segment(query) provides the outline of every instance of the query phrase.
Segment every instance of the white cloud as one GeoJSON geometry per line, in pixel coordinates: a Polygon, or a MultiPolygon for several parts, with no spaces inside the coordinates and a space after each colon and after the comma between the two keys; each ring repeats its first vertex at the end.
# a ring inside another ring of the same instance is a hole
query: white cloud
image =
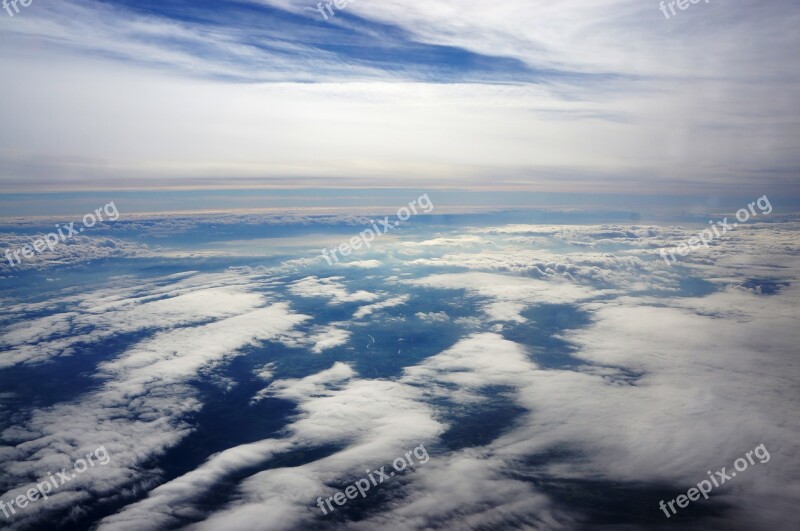
{"type": "Polygon", "coordinates": [[[314,298],[325,298],[330,299],[330,304],[340,304],[350,302],[358,302],[362,301],[369,302],[379,298],[378,294],[371,293],[364,290],[359,290],[355,292],[349,292],[344,283],[339,281],[344,277],[337,277],[319,278],[315,276],[310,276],[294,282],[290,287],[290,291],[296,295],[303,297],[314,298]]]}
{"type": "Polygon", "coordinates": [[[542,304],[567,303],[595,297],[600,293],[591,289],[566,283],[548,282],[536,279],[478,272],[434,275],[405,282],[411,285],[450,290],[465,290],[474,295],[488,299],[483,305],[483,311],[493,321],[525,322],[520,313],[524,308],[542,304]]]}
{"type": "Polygon", "coordinates": [[[325,350],[346,344],[349,340],[352,334],[347,330],[339,328],[336,325],[325,327],[325,328],[311,337],[311,340],[314,344],[311,351],[315,353],[320,353],[325,350]]]}
{"type": "MultiPolygon", "coordinates": [[[[474,334],[390,380],[361,380],[351,367],[339,362],[328,370],[300,379],[275,381],[268,389],[268,395],[297,401],[300,412],[283,439],[271,439],[215,457],[197,471],[164,486],[145,501],[106,521],[110,529],[135,529],[136,521],[172,521],[173,507],[186,508],[231,471],[270,461],[276,451],[335,443],[344,449],[300,467],[269,469],[242,482],[235,502],[192,527],[196,529],[247,529],[256,524],[268,530],[314,525],[315,497],[333,494],[326,484],[359,475],[364,467],[375,467],[421,441],[436,451],[428,464],[402,479],[380,511],[346,527],[355,529],[385,526],[391,529],[424,528],[433,522],[458,520],[460,528],[475,529],[521,521],[534,528],[549,529],[573,525],[573,517],[533,485],[508,476],[527,457],[545,454],[553,448],[575,448],[583,455],[580,461],[545,461],[534,474],[551,479],[603,479],[613,481],[655,481],[691,485],[763,441],[770,450],[773,461],[737,479],[738,491],[716,490],[714,495],[734,501],[748,513],[730,512],[731,521],[786,523],[790,500],[800,492],[800,477],[790,457],[796,452],[793,435],[800,422],[798,403],[791,391],[800,368],[792,356],[795,341],[785,330],[795,330],[798,289],[767,298],[732,289],[694,302],[676,298],[676,308],[605,300],[584,305],[594,313],[594,324],[565,335],[587,365],[570,369],[544,369],[536,363],[536,354],[494,333],[474,334]],[[513,401],[526,410],[508,431],[485,446],[450,453],[437,447],[436,437],[444,428],[430,404],[433,397],[468,406],[491,400],[481,391],[488,386],[507,388],[513,401]],[[205,480],[192,482],[194,473],[205,480]]],[[[499,279],[476,276],[458,279],[461,285],[499,285],[499,279]]],[[[450,289],[455,276],[432,276],[424,282],[450,289]]],[[[513,281],[514,292],[524,288],[513,281]]]]}
{"type": "Polygon", "coordinates": [[[433,323],[438,322],[446,322],[450,320],[450,319],[446,312],[418,312],[414,314],[420,320],[433,323]]]}
{"type": "Polygon", "coordinates": [[[369,260],[346,262],[340,262],[337,264],[346,267],[351,267],[365,269],[372,269],[380,267],[383,264],[378,260],[373,259],[369,260]]]}
{"type": "MultiPolygon", "coordinates": [[[[333,495],[334,490],[423,442],[431,452],[431,462],[398,479],[391,490],[382,490],[382,506],[359,521],[340,524],[347,529],[423,529],[455,523],[464,530],[507,527],[570,528],[580,523],[580,509],[539,489],[540,482],[591,481],[674,486],[676,495],[763,441],[773,459],[735,478],[734,488],[714,490],[715,500],[729,504],[711,523],[719,527],[779,528],[799,524],[793,509],[800,494],[800,472],[796,463],[800,405],[796,390],[800,369],[796,354],[798,319],[798,251],[793,225],[753,226],[731,235],[691,269],[721,288],[707,295],[665,297],[630,292],[641,280],[624,276],[659,274],[666,266],[634,254],[572,251],[561,254],[545,249],[519,258],[562,265],[587,287],[555,274],[532,278],[480,271],[431,275],[413,280],[390,279],[393,293],[406,286],[463,307],[463,296],[476,301],[483,315],[457,318],[455,323],[494,329],[495,333],[473,333],[392,377],[368,378],[355,372],[360,365],[333,361],[331,368],[300,378],[274,380],[274,364],[256,370],[271,382],[255,399],[272,397],[295,402],[296,414],[277,436],[212,455],[201,467],[150,491],[148,496],[105,519],[100,529],[119,530],[188,525],[194,529],[291,529],[324,526],[314,506],[317,496],[333,495]],[[592,315],[589,323],[556,336],[570,346],[569,364],[555,369],[543,361],[557,353],[513,342],[502,334],[511,322],[532,328],[540,323],[523,319],[523,310],[545,304],[565,304],[592,315]],[[519,411],[490,441],[453,451],[440,437],[458,419],[494,402],[496,388],[519,411]],[[211,510],[202,501],[222,483],[253,469],[262,470],[240,481],[225,506],[211,510]],[[272,461],[286,454],[326,448],[330,453],[294,467],[272,461]],[[754,275],[783,282],[775,295],[766,295],[744,283],[754,275]],[[612,291],[591,287],[602,278],[618,286],[612,291]],[[575,453],[567,459],[548,459],[553,450],[575,453]]],[[[248,345],[270,340],[319,351],[350,339],[344,322],[300,326],[308,320],[262,292],[281,280],[231,272],[220,275],[186,274],[137,288],[135,278],[125,290],[102,289],[64,301],[67,309],[36,321],[30,333],[12,326],[11,341],[20,344],[56,341],[79,315],[119,314],[125,323],[148,322],[139,309],[151,307],[168,320],[185,318],[185,328],[158,332],[100,366],[99,388],[71,402],[32,412],[30,421],[2,434],[16,445],[0,448],[4,471],[20,483],[103,441],[115,464],[54,499],[54,507],[91,504],[90,495],[112,496],[136,480],[149,489],[161,479],[139,466],[173,445],[192,427],[181,416],[203,406],[189,382],[199,373],[243,353],[248,345]],[[222,301],[211,314],[191,313],[217,299],[222,301]]],[[[353,292],[345,277],[307,277],[288,286],[295,296],[325,298],[333,304],[365,301],[353,318],[407,303],[411,295],[353,292]]],[[[653,228],[602,226],[585,228],[555,227],[547,235],[554,241],[618,240],[622,249],[648,251],[653,228]]],[[[473,255],[475,269],[507,267],[516,250],[511,246],[473,255]]],[[[681,237],[685,229],[667,228],[657,232],[668,240],[681,237]]],[[[535,226],[527,228],[490,236],[534,236],[535,226]]],[[[446,312],[417,312],[419,318],[445,320],[446,312]]],[[[40,311],[42,307],[18,303],[13,312],[40,311]]],[[[665,285],[683,270],[675,269],[666,276],[665,285]]]]}
{"type": "Polygon", "coordinates": [[[93,343],[120,334],[148,330],[160,330],[206,322],[235,315],[254,309],[262,303],[261,295],[249,292],[245,286],[235,285],[243,279],[234,275],[202,275],[194,278],[190,277],[168,285],[168,289],[161,289],[151,283],[131,289],[102,289],[63,300],[71,306],[71,311],[30,319],[23,324],[10,325],[5,331],[0,342],[8,349],[0,362],[0,368],[22,363],[32,364],[44,362],[56,356],[72,355],[79,343],[93,343]],[[136,293],[146,287],[155,288],[144,296],[136,293]]]}
{"type": "Polygon", "coordinates": [[[478,236],[470,235],[461,235],[463,236],[449,237],[442,237],[419,241],[404,241],[401,245],[413,247],[415,246],[428,247],[464,247],[477,244],[488,243],[484,239],[478,236]]]}
{"type": "MultiPolygon", "coordinates": [[[[232,293],[200,291],[168,308],[175,315],[202,302],[214,302],[219,319],[213,322],[159,332],[128,349],[115,359],[102,363],[98,368],[99,387],[72,402],[33,411],[26,424],[6,429],[1,436],[16,445],[0,447],[0,461],[9,480],[23,485],[31,478],[45,477],[47,471],[67,465],[73,459],[104,444],[112,458],[109,465],[92,469],[63,487],[44,504],[33,504],[11,524],[13,529],[30,524],[48,513],[69,508],[77,510],[92,497],[113,497],[136,482],[145,486],[156,479],[157,471],[142,469],[142,465],[178,442],[191,430],[184,417],[202,406],[189,382],[200,373],[241,354],[246,347],[279,337],[309,318],[291,312],[286,303],[270,303],[262,297],[233,289],[232,293]]],[[[16,488],[0,496],[5,499],[19,493],[16,488]]],[[[127,304],[123,299],[108,304],[127,304]]]]}
{"type": "Polygon", "coordinates": [[[331,368],[301,379],[275,381],[269,388],[269,395],[298,402],[300,414],[287,428],[286,439],[272,439],[234,449],[213,458],[201,468],[160,488],[152,497],[107,520],[100,529],[118,530],[131,529],[150,521],[169,521],[173,513],[171,507],[186,506],[232,470],[247,468],[258,462],[265,462],[273,452],[331,444],[344,444],[346,448],[329,456],[298,467],[273,469],[258,473],[243,482],[236,502],[192,527],[196,529],[251,529],[255,525],[264,529],[286,529],[312,521],[308,506],[311,500],[331,490],[326,484],[366,467],[377,467],[388,456],[399,455],[441,432],[444,428],[433,416],[430,406],[418,401],[421,391],[414,387],[381,380],[360,380],[349,365],[337,362],[331,368]],[[209,480],[194,482],[195,476],[209,480]]]}
{"type": "Polygon", "coordinates": [[[388,308],[404,305],[411,298],[407,295],[402,295],[390,298],[383,301],[359,307],[356,311],[353,316],[354,319],[361,319],[373,314],[374,312],[388,308]]]}
{"type": "Polygon", "coordinates": [[[150,257],[156,254],[145,245],[121,239],[102,236],[74,236],[54,246],[52,250],[46,248],[42,253],[34,253],[32,257],[27,258],[20,254],[23,246],[31,246],[34,241],[43,239],[44,234],[37,234],[30,236],[23,236],[15,234],[3,233],[0,236],[0,250],[4,253],[18,251],[16,259],[7,254],[0,262],[0,275],[8,277],[15,277],[21,272],[32,270],[44,270],[111,258],[150,257]],[[13,264],[8,260],[13,260],[13,264]]]}

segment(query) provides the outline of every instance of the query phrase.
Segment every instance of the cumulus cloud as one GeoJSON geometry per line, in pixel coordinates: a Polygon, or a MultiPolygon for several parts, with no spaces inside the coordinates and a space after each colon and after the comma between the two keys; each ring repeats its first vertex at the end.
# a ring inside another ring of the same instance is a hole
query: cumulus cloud
{"type": "Polygon", "coordinates": [[[319,353],[334,347],[343,345],[347,343],[351,335],[349,331],[333,327],[330,327],[319,334],[313,337],[314,345],[312,348],[312,352],[319,353]]]}
{"type": "Polygon", "coordinates": [[[286,429],[288,436],[283,439],[268,440],[234,449],[213,458],[198,470],[163,486],[148,499],[105,521],[100,529],[135,529],[154,518],[158,522],[170,521],[173,506],[186,506],[232,470],[247,468],[258,462],[266,462],[273,452],[294,448],[313,448],[328,444],[344,445],[344,449],[329,456],[298,467],[271,469],[251,476],[241,484],[238,500],[229,507],[193,526],[197,529],[216,529],[222,526],[233,529],[243,529],[256,525],[273,529],[286,529],[311,522],[313,518],[307,508],[312,499],[329,491],[328,485],[367,466],[375,467],[389,456],[400,455],[425,440],[429,440],[444,429],[442,424],[434,419],[430,406],[414,399],[420,396],[421,390],[387,381],[358,379],[354,370],[346,364],[336,363],[331,368],[304,378],[275,381],[268,389],[268,395],[297,401],[300,414],[286,429]],[[194,476],[205,477],[210,481],[194,482],[194,476]]]}
{"type": "Polygon", "coordinates": [[[464,247],[487,242],[479,236],[471,235],[461,235],[463,236],[449,237],[443,237],[430,239],[417,242],[413,241],[406,241],[402,243],[403,246],[414,247],[414,246],[431,247],[464,247]]]}
{"type": "MultiPolygon", "coordinates": [[[[481,233],[484,240],[542,236],[556,248],[534,249],[519,259],[554,264],[535,277],[505,268],[524,242],[500,241],[487,256],[481,248],[439,265],[444,272],[431,275],[426,263],[418,279],[408,270],[384,279],[390,293],[352,290],[366,272],[355,269],[336,277],[275,278],[265,271],[231,271],[215,275],[191,272],[146,283],[126,278],[124,289],[100,288],[88,293],[64,295],[54,308],[20,302],[2,310],[5,315],[37,315],[31,328],[7,326],[6,345],[41,347],[72,335],[81,316],[106,314],[120,320],[119,330],[147,330],[149,335],[97,366],[97,387],[69,402],[31,411],[29,419],[1,434],[8,443],[0,452],[9,497],[26,481],[103,442],[113,457],[113,466],[85,478],[19,522],[30,523],[48,510],[76,504],[87,508],[124,493],[132,503],[100,522],[103,530],[181,527],[196,529],[290,529],[330,525],[347,529],[389,529],[494,528],[568,529],[588,524],[585,503],[574,503],[585,483],[675,489],[675,496],[760,443],[769,449],[773,460],[736,477],[734,488],[721,487],[703,507],[714,508],[713,517],[698,516],[698,525],[784,528],[799,524],[793,509],[800,496],[800,472],[795,462],[800,405],[795,390],[800,368],[796,359],[799,251],[791,224],[746,227],[712,248],[706,256],[674,269],[647,256],[652,239],[680,238],[690,228],[629,226],[545,227],[499,227],[481,233]],[[186,474],[165,481],[144,463],[176,445],[193,427],[187,416],[204,406],[191,381],[266,340],[326,355],[308,357],[325,368],[280,378],[278,362],[259,359],[251,371],[265,382],[252,391],[252,405],[269,397],[292,402],[296,409],[281,430],[265,439],[225,449],[186,474]],[[407,305],[417,327],[461,325],[470,330],[434,352],[427,352],[388,376],[374,378],[359,360],[339,358],[354,323],[340,320],[344,303],[361,304],[352,315],[356,322],[391,307],[407,305]],[[431,461],[393,479],[356,520],[324,520],[314,503],[423,442],[430,451],[431,461]],[[516,413],[496,430],[486,425],[479,442],[451,434],[480,412],[503,406],[516,413]],[[291,296],[328,301],[313,323],[276,297],[285,288],[291,296]],[[552,326],[549,305],[588,315],[588,319],[552,326]],[[410,301],[430,298],[448,310],[416,311],[410,301]],[[686,278],[706,280],[700,293],[675,285],[686,278]],[[222,484],[231,494],[218,506],[206,503],[222,484]],[[660,275],[652,284],[674,290],[639,291],[649,275],[660,275]],[[287,467],[285,457],[320,454],[287,467]],[[172,326],[148,328],[147,314],[172,326]],[[589,251],[568,241],[602,242],[589,251]],[[476,304],[477,315],[462,315],[465,302],[476,304]],[[567,486],[576,495],[564,498],[554,486],[567,486]],[[612,254],[594,251],[611,243],[618,246],[612,254]]],[[[430,260],[453,249],[429,247],[430,260]]],[[[380,276],[370,275],[370,286],[379,285],[380,276]]],[[[652,518],[662,517],[655,502],[652,518]]],[[[97,325],[111,334],[112,324],[97,325]]]]}
{"type": "Polygon", "coordinates": [[[353,315],[353,319],[361,319],[370,315],[371,315],[377,311],[406,304],[410,298],[408,295],[400,295],[400,296],[387,299],[383,301],[359,307],[353,315]]]}
{"type": "MultiPolygon", "coordinates": [[[[71,311],[26,319],[24,323],[12,324],[5,329],[0,343],[8,350],[0,361],[0,368],[22,363],[29,364],[41,363],[54,357],[72,355],[79,343],[93,343],[116,335],[146,330],[158,330],[207,322],[254,309],[263,302],[260,296],[249,292],[242,282],[242,278],[230,275],[200,275],[169,284],[167,290],[151,283],[133,288],[103,289],[86,293],[79,296],[51,300],[53,306],[61,302],[69,305],[71,311]]],[[[11,307],[5,310],[19,320],[25,316],[26,307],[11,307]]]]}
{"type": "Polygon", "coordinates": [[[415,315],[417,318],[423,321],[435,323],[436,322],[446,322],[450,320],[450,319],[446,312],[417,312],[415,315]]]}
{"type": "Polygon", "coordinates": [[[382,265],[380,261],[372,259],[374,260],[353,261],[349,262],[339,262],[338,264],[345,267],[351,267],[365,269],[372,269],[380,267],[382,265]]]}
{"type": "MultiPolygon", "coordinates": [[[[197,411],[202,405],[190,383],[200,372],[241,354],[245,347],[278,337],[309,318],[291,312],[286,303],[271,303],[261,295],[242,292],[228,293],[227,309],[216,308],[217,321],[159,332],[123,352],[116,358],[102,363],[98,368],[99,387],[72,402],[33,411],[25,424],[6,429],[2,434],[3,439],[15,445],[0,447],[0,460],[5,473],[4,486],[10,489],[1,496],[5,499],[20,493],[16,486],[25,484],[28,478],[44,477],[48,470],[68,464],[72,460],[103,444],[113,458],[108,466],[92,469],[61,489],[44,504],[35,504],[11,523],[13,529],[40,521],[50,512],[77,507],[93,498],[114,497],[117,490],[147,485],[157,478],[157,470],[142,468],[145,463],[179,442],[192,429],[185,419],[187,414],[197,411]]],[[[226,302],[225,298],[211,298],[218,294],[198,292],[189,300],[180,300],[169,309],[174,315],[200,301],[226,302]]],[[[108,304],[126,304],[121,299],[108,304]]]]}
{"type": "MultiPolygon", "coordinates": [[[[463,528],[476,529],[522,522],[535,529],[570,528],[581,513],[567,511],[546,493],[509,475],[509,468],[550,481],[599,480],[662,484],[692,485],[704,477],[706,468],[720,468],[762,441],[785,466],[775,470],[765,466],[737,479],[740,490],[714,493],[739,508],[713,520],[720,525],[736,521],[784,525],[800,486],[800,476],[791,462],[793,434],[800,424],[791,388],[800,368],[792,356],[797,317],[793,309],[800,293],[791,282],[770,297],[734,287],[701,298],[598,297],[599,292],[570,284],[487,273],[460,273],[430,276],[404,283],[447,292],[459,289],[486,300],[483,309],[499,322],[521,322],[520,310],[540,304],[570,304],[592,313],[591,324],[560,336],[574,347],[573,355],[584,365],[550,370],[536,362],[540,353],[504,338],[501,333],[475,333],[448,349],[409,368],[387,388],[382,381],[359,379],[350,366],[340,365],[304,379],[275,382],[268,392],[297,401],[304,412],[288,430],[305,441],[346,443],[344,450],[296,470],[272,470],[257,474],[241,484],[241,499],[196,527],[202,529],[222,525],[243,529],[270,514],[270,528],[287,529],[313,521],[308,509],[333,477],[350,477],[371,459],[350,460],[353,452],[385,460],[393,455],[379,434],[357,428],[363,425],[350,415],[369,415],[349,399],[354,391],[378,388],[406,398],[402,411],[433,420],[432,403],[457,403],[469,408],[491,400],[483,389],[501,386],[525,413],[508,430],[481,448],[437,453],[428,466],[403,479],[400,489],[392,492],[382,510],[346,527],[356,529],[379,525],[395,528],[424,528],[457,518],[463,528]],[[579,460],[543,460],[539,465],[519,468],[521,463],[559,448],[571,448],[582,456],[579,460]],[[362,454],[367,440],[369,449],[382,448],[378,454],[362,454]],[[356,432],[357,443],[350,439],[350,429],[356,432]],[[334,409],[334,404],[346,404],[346,410],[334,409]],[[324,420],[314,416],[324,410],[324,420]]],[[[426,434],[435,448],[435,432],[426,434]]]]}
{"type": "Polygon", "coordinates": [[[44,270],[98,260],[113,258],[146,257],[155,256],[147,245],[117,238],[90,236],[74,236],[56,245],[52,249],[46,248],[41,253],[35,252],[32,257],[25,257],[20,254],[13,256],[14,251],[21,253],[23,246],[32,246],[33,242],[44,238],[45,234],[37,234],[30,236],[24,236],[16,234],[2,233],[0,237],[0,252],[7,253],[0,263],[0,275],[7,276],[16,276],[17,273],[32,270],[44,270]]]}
{"type": "Polygon", "coordinates": [[[572,284],[547,282],[535,279],[479,272],[443,274],[405,281],[411,285],[450,290],[464,290],[479,297],[487,299],[482,306],[484,312],[492,321],[524,322],[525,318],[519,313],[525,309],[534,305],[572,302],[597,296],[600,292],[572,284]]]}
{"type": "Polygon", "coordinates": [[[330,304],[339,304],[353,302],[368,302],[378,299],[378,295],[364,290],[360,290],[353,292],[348,291],[346,285],[340,281],[344,277],[337,277],[319,278],[315,276],[308,276],[291,284],[290,291],[295,294],[302,297],[315,298],[326,298],[330,300],[330,304]]]}
{"type": "MultiPolygon", "coordinates": [[[[275,381],[269,388],[271,395],[297,401],[302,413],[287,429],[290,436],[282,440],[261,441],[259,448],[272,449],[331,443],[346,444],[343,450],[300,467],[272,469],[254,475],[242,483],[237,502],[190,528],[197,529],[245,529],[254,525],[270,529],[289,529],[302,525],[311,525],[315,517],[309,510],[318,495],[324,495],[336,480],[360,475],[364,466],[373,468],[423,441],[430,441],[444,430],[427,400],[434,396],[467,403],[483,400],[478,391],[488,385],[506,385],[521,381],[530,365],[522,348],[494,334],[480,334],[469,337],[418,366],[407,369],[397,381],[363,380],[347,365],[338,363],[329,369],[301,379],[275,381]]],[[[550,499],[525,482],[508,477],[504,469],[510,464],[480,449],[450,453],[437,451],[429,463],[398,480],[401,490],[391,495],[389,505],[379,514],[349,528],[357,529],[385,525],[392,529],[424,528],[437,521],[459,518],[465,528],[474,529],[518,519],[543,530],[564,524],[571,519],[556,509],[550,499]]],[[[211,485],[189,483],[194,472],[161,488],[147,500],[121,514],[106,520],[107,529],[136,529],[125,525],[132,517],[150,518],[149,510],[157,510],[156,522],[169,517],[169,507],[157,507],[160,500],[183,508],[211,485]],[[165,493],[181,494],[180,499],[165,497],[165,493]]],[[[216,475],[217,482],[229,472],[223,466],[232,457],[249,455],[253,459],[239,463],[240,468],[268,459],[266,452],[256,453],[251,444],[210,460],[197,473],[216,475]]]]}

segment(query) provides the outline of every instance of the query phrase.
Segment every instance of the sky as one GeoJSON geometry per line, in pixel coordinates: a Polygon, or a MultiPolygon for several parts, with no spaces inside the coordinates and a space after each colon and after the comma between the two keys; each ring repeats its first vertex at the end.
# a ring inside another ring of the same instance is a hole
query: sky
{"type": "Polygon", "coordinates": [[[242,530],[624,529],[800,529],[800,356],[800,98],[800,0],[697,0],[669,15],[669,0],[342,0],[328,11],[316,0],[24,0],[0,0],[0,513],[0,527],[14,531],[242,530]],[[318,512],[318,501],[424,443],[430,458],[330,515],[318,512]],[[761,446],[769,454],[703,500],[671,516],[658,508],[761,446]],[[58,486],[50,498],[4,513],[35,482],[102,448],[110,459],[58,486]]]}
{"type": "Polygon", "coordinates": [[[313,1],[35,1],[12,16],[0,10],[0,191],[4,193],[136,189],[440,188],[548,193],[623,194],[721,197],[769,195],[798,200],[799,84],[800,10],[789,0],[699,2],[667,19],[656,1],[584,0],[505,0],[501,2],[430,0],[423,2],[354,0],[325,19],[313,1]]]}

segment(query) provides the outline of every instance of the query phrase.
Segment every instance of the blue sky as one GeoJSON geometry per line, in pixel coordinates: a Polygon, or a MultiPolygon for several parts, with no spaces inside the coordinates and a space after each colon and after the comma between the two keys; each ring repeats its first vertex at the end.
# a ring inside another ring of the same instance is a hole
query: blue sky
{"type": "MultiPolygon", "coordinates": [[[[377,69],[373,77],[380,79],[383,73],[396,72],[406,79],[432,82],[485,81],[534,82],[549,76],[568,75],[570,72],[539,71],[514,58],[481,54],[459,47],[417,42],[404,28],[359,17],[347,9],[335,10],[337,19],[325,19],[318,11],[290,12],[268,5],[239,2],[203,2],[170,1],[166,2],[107,2],[111,5],[123,6],[135,14],[155,17],[206,32],[216,32],[250,48],[254,55],[240,58],[219,53],[216,40],[201,46],[169,37],[152,41],[168,47],[177,46],[191,54],[236,64],[246,71],[232,78],[246,83],[270,78],[271,56],[277,56],[289,61],[305,61],[309,55],[330,54],[337,56],[344,63],[377,69]]],[[[307,73],[298,69],[285,72],[288,78],[300,82],[309,80],[307,73]]]]}
{"type": "Polygon", "coordinates": [[[667,21],[655,1],[604,0],[559,2],[508,0],[501,3],[437,0],[417,3],[355,0],[325,21],[314,2],[298,0],[106,2],[36,2],[11,17],[0,11],[0,69],[4,72],[0,95],[0,189],[3,193],[166,188],[411,188],[703,197],[779,196],[798,200],[798,66],[800,10],[790,1],[696,4],[667,21]]]}

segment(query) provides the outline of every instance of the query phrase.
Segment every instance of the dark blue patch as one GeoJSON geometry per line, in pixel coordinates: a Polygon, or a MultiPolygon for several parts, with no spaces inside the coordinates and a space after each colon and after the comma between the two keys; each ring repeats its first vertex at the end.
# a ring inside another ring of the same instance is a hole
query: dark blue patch
{"type": "Polygon", "coordinates": [[[750,278],[741,284],[743,287],[757,291],[763,295],[773,295],[777,294],[782,290],[790,285],[790,282],[786,281],[781,281],[774,279],[768,279],[750,278]]]}
{"type": "Polygon", "coordinates": [[[502,333],[505,339],[531,348],[533,361],[543,368],[550,368],[563,369],[587,364],[586,361],[573,357],[572,353],[577,350],[574,346],[567,342],[554,336],[567,330],[581,328],[587,326],[591,321],[589,313],[576,307],[565,304],[546,304],[525,309],[521,314],[528,321],[524,323],[506,323],[502,333]]]}
{"type": "MultiPolygon", "coordinates": [[[[593,82],[619,79],[616,75],[606,74],[602,75],[532,68],[516,58],[483,55],[461,48],[420,43],[402,28],[361,18],[346,9],[337,10],[328,22],[311,1],[307,13],[295,14],[269,6],[245,3],[178,0],[141,1],[127,0],[107,0],[102,3],[122,7],[135,13],[192,26],[202,32],[224,34],[228,39],[254,50],[264,52],[264,56],[231,57],[213,44],[160,36],[152,43],[207,58],[216,58],[229,64],[238,60],[251,69],[253,81],[263,78],[258,71],[274,71],[275,67],[270,57],[275,55],[304,64],[314,50],[327,55],[332,54],[344,64],[387,71],[404,79],[431,82],[538,82],[549,80],[593,82]],[[304,47],[305,51],[286,50],[297,46],[304,47]]],[[[300,70],[294,74],[296,81],[311,81],[309,74],[300,70]]]]}

